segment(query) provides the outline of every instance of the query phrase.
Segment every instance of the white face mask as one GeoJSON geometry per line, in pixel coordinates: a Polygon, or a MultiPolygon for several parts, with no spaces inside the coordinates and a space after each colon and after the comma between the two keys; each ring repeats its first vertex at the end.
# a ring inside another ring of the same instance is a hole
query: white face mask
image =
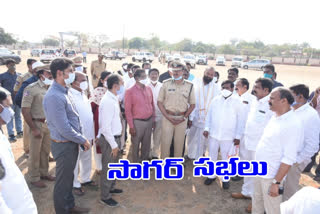
{"type": "Polygon", "coordinates": [[[213,82],[216,83],[218,79],[216,78],[218,77],[213,77],[213,82]]]}
{"type": "Polygon", "coordinates": [[[68,79],[64,79],[65,83],[68,85],[69,83],[69,85],[74,82],[75,78],[75,73],[69,73],[69,78],[68,79]]]}
{"type": "Polygon", "coordinates": [[[139,80],[139,81],[141,84],[146,85],[148,83],[148,79],[146,78],[147,79],[139,80]]]}
{"type": "Polygon", "coordinates": [[[156,84],[158,81],[159,80],[154,81],[150,79],[150,81],[152,84],[156,84]]]}
{"type": "Polygon", "coordinates": [[[86,80],[85,82],[81,82],[80,85],[81,90],[84,91],[88,89],[88,83],[86,80]]]}
{"type": "Polygon", "coordinates": [[[232,93],[231,91],[224,89],[221,91],[222,96],[226,98],[230,96],[232,93]]]}
{"type": "Polygon", "coordinates": [[[43,76],[45,78],[42,82],[46,85],[51,85],[53,82],[53,80],[51,80],[43,76]]]}
{"type": "Polygon", "coordinates": [[[14,116],[15,113],[14,112],[11,107],[4,107],[4,106],[0,104],[2,106],[3,110],[0,114],[0,116],[5,123],[7,124],[11,121],[14,116]]]}
{"type": "Polygon", "coordinates": [[[146,74],[148,74],[149,70],[150,69],[145,69],[146,74]]]}
{"type": "Polygon", "coordinates": [[[104,84],[104,87],[108,88],[107,84],[107,80],[106,82],[104,82],[103,86],[104,84]]]}

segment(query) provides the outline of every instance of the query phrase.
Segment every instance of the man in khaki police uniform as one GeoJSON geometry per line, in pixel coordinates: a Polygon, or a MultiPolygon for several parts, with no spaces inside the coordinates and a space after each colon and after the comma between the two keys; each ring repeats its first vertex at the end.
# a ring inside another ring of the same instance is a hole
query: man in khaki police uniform
{"type": "MultiPolygon", "coordinates": [[[[28,72],[18,76],[16,80],[16,83],[14,87],[14,94],[16,94],[19,90],[21,87],[22,83],[28,79],[33,76],[33,69],[35,62],[38,62],[34,59],[28,59],[27,62],[28,72]]],[[[24,150],[26,155],[28,155],[29,151],[29,144],[30,144],[29,140],[29,136],[28,131],[29,133],[29,128],[25,121],[23,123],[23,133],[24,150]]]]}
{"type": "Polygon", "coordinates": [[[49,86],[53,82],[51,72],[50,74],[49,65],[36,68],[37,75],[39,78],[38,82],[33,83],[25,88],[23,97],[22,102],[22,113],[26,122],[30,128],[30,147],[28,167],[29,175],[31,180],[31,184],[39,188],[43,188],[47,185],[40,180],[41,179],[50,181],[54,181],[56,179],[48,174],[49,163],[50,143],[50,133],[46,123],[43,108],[43,99],[46,93],[49,86]]]}
{"type": "Polygon", "coordinates": [[[182,157],[185,133],[187,126],[188,118],[191,113],[195,107],[195,97],[193,85],[192,83],[182,78],[184,65],[178,62],[172,62],[173,79],[168,80],[164,81],[158,97],[158,106],[163,115],[162,125],[161,148],[161,158],[169,157],[171,141],[174,136],[174,157],[182,157]]]}
{"type": "Polygon", "coordinates": [[[108,65],[104,62],[103,61],[103,54],[101,53],[99,53],[98,58],[98,60],[92,61],[91,66],[91,73],[92,83],[94,88],[97,87],[100,76],[102,72],[106,70],[106,65],[108,65]]]}

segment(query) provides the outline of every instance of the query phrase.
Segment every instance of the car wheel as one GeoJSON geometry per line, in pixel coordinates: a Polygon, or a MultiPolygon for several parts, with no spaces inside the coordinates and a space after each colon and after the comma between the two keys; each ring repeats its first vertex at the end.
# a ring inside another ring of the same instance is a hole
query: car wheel
{"type": "Polygon", "coordinates": [[[146,62],[146,60],[147,59],[143,58],[143,62],[146,62]]]}
{"type": "Polygon", "coordinates": [[[132,61],[135,62],[135,58],[132,58],[132,61]]]}
{"type": "Polygon", "coordinates": [[[248,66],[246,65],[242,67],[245,69],[248,69],[248,66]]]}
{"type": "Polygon", "coordinates": [[[149,59],[149,63],[152,63],[154,61],[150,60],[149,59]]]}

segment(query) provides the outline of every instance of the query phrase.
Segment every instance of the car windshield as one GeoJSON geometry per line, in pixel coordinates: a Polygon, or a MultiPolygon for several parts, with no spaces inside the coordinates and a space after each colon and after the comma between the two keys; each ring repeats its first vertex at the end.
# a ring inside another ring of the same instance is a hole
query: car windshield
{"type": "Polygon", "coordinates": [[[242,61],[242,58],[234,58],[231,60],[236,61],[242,61]]]}
{"type": "Polygon", "coordinates": [[[0,49],[0,53],[5,54],[13,54],[7,49],[0,49]]]}
{"type": "Polygon", "coordinates": [[[146,55],[150,56],[154,55],[151,53],[146,53],[146,55]]]}
{"type": "Polygon", "coordinates": [[[75,51],[68,51],[68,54],[75,54],[75,51]]]}
{"type": "Polygon", "coordinates": [[[194,56],[190,55],[187,55],[183,58],[190,59],[194,59],[194,56]]]}
{"type": "Polygon", "coordinates": [[[224,60],[224,57],[218,57],[217,60],[224,60]]]}
{"type": "Polygon", "coordinates": [[[42,50],[42,54],[54,54],[55,53],[54,50],[42,50]]]}
{"type": "Polygon", "coordinates": [[[206,56],[200,55],[199,58],[206,58],[206,56]]]}

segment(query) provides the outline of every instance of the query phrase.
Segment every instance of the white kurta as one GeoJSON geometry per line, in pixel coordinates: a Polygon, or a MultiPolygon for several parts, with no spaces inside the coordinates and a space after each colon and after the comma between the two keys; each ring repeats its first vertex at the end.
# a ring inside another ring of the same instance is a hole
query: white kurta
{"type": "MultiPolygon", "coordinates": [[[[91,142],[95,138],[94,133],[94,126],[93,115],[89,101],[86,96],[82,93],[72,88],[69,90],[72,96],[75,107],[79,114],[81,124],[83,128],[82,129],[85,137],[91,142]]],[[[89,182],[91,180],[90,175],[91,177],[92,161],[92,152],[91,147],[88,151],[83,151],[80,149],[77,162],[74,171],[74,179],[73,186],[77,188],[81,187],[81,183],[89,182]],[[78,177],[80,170],[80,180],[78,177]]]]}
{"type": "Polygon", "coordinates": [[[0,131],[0,158],[3,165],[6,171],[5,177],[0,181],[0,198],[2,195],[2,199],[0,199],[0,209],[8,211],[8,209],[14,214],[37,214],[37,208],[32,195],[24,178],[24,177],[15,162],[10,143],[8,141],[5,135],[0,131]]]}
{"type": "Polygon", "coordinates": [[[196,103],[195,108],[191,114],[189,119],[193,122],[189,133],[187,138],[188,146],[188,157],[192,159],[197,159],[202,156],[205,152],[208,143],[208,139],[203,136],[203,132],[205,127],[205,119],[211,102],[220,92],[218,85],[212,81],[210,84],[204,85],[204,83],[200,81],[193,86],[195,87],[196,103]]]}

